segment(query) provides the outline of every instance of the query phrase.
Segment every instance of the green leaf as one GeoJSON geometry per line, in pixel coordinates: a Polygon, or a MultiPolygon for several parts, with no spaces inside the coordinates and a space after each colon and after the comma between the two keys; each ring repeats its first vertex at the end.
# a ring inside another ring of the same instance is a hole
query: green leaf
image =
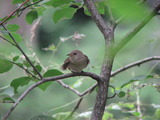
{"type": "Polygon", "coordinates": [[[31,80],[31,78],[27,77],[19,77],[21,78],[17,78],[13,80],[12,81],[10,85],[11,86],[14,88],[15,93],[19,92],[17,91],[20,86],[23,86],[28,85],[28,84],[31,80]]]}
{"type": "Polygon", "coordinates": [[[148,78],[153,78],[153,76],[151,75],[139,75],[141,76],[137,76],[133,78],[127,82],[122,85],[121,88],[122,88],[134,82],[142,80],[148,78]]]}
{"type": "Polygon", "coordinates": [[[8,23],[7,28],[10,32],[16,32],[20,27],[16,24],[9,24],[8,23]]]}
{"type": "MultiPolygon", "coordinates": [[[[40,65],[36,65],[35,68],[39,71],[37,72],[41,72],[42,68],[40,65]]],[[[34,70],[34,74],[37,75],[37,74],[34,70]]]]}
{"type": "Polygon", "coordinates": [[[4,97],[6,98],[3,98],[2,102],[3,100],[3,102],[14,103],[16,101],[14,99],[9,97],[4,97]]]}
{"type": "Polygon", "coordinates": [[[74,0],[53,0],[52,5],[53,7],[57,7],[68,4],[72,1],[74,0]]]}
{"type": "MultiPolygon", "coordinates": [[[[56,76],[64,74],[63,73],[56,69],[53,69],[49,70],[45,73],[44,73],[43,77],[49,77],[56,76]]],[[[39,86],[38,86],[41,90],[45,91],[49,85],[51,85],[52,82],[47,82],[45,83],[44,83],[39,86]]]]}
{"type": "Polygon", "coordinates": [[[13,87],[7,86],[8,87],[4,86],[6,87],[0,88],[0,98],[11,97],[15,95],[14,92],[14,91],[13,87]]]}
{"type": "Polygon", "coordinates": [[[26,16],[26,20],[28,24],[32,24],[34,20],[36,20],[38,17],[38,12],[35,10],[31,10],[33,11],[28,12],[26,16]]]}
{"type": "MultiPolygon", "coordinates": [[[[10,32],[15,40],[17,41],[15,42],[19,42],[18,43],[22,41],[22,38],[20,34],[14,32],[10,32]]],[[[7,34],[4,35],[5,38],[13,43],[14,43],[11,37],[7,34]]]]}
{"type": "Polygon", "coordinates": [[[56,119],[50,116],[44,115],[37,115],[39,116],[35,116],[29,120],[56,120],[56,119]]]}
{"type": "Polygon", "coordinates": [[[0,59],[0,73],[4,73],[7,72],[12,68],[13,64],[9,61],[5,59],[0,59]]]}
{"type": "Polygon", "coordinates": [[[76,11],[78,9],[70,8],[62,8],[64,9],[56,10],[53,16],[53,19],[55,23],[56,23],[61,20],[66,19],[71,19],[76,11]]]}
{"type": "Polygon", "coordinates": [[[23,3],[23,0],[13,0],[12,3],[13,4],[18,4],[23,3]]]}
{"type": "Polygon", "coordinates": [[[157,109],[154,115],[154,120],[160,120],[160,109],[157,109]]]}
{"type": "Polygon", "coordinates": [[[64,74],[62,72],[56,69],[53,69],[49,70],[45,73],[44,73],[43,77],[49,77],[61,75],[64,74]]]}
{"type": "Polygon", "coordinates": [[[123,91],[119,91],[117,95],[120,99],[121,98],[125,96],[127,94],[123,91]]]}
{"type": "Polygon", "coordinates": [[[19,58],[19,56],[15,56],[13,59],[14,62],[18,60],[19,58]]]}
{"type": "Polygon", "coordinates": [[[44,6],[43,6],[36,8],[37,11],[39,16],[43,15],[43,14],[46,9],[44,6]]]}

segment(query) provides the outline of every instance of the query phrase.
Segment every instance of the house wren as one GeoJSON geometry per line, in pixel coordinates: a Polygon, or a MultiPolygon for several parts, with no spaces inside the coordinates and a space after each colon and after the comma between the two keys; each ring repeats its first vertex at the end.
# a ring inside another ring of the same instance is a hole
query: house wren
{"type": "Polygon", "coordinates": [[[69,57],[65,60],[63,66],[62,64],[62,69],[65,70],[68,68],[71,72],[78,72],[78,73],[82,72],[83,69],[89,64],[89,60],[87,56],[82,53],[82,52],[78,50],[74,50],[69,54],[68,55],[69,57]]]}

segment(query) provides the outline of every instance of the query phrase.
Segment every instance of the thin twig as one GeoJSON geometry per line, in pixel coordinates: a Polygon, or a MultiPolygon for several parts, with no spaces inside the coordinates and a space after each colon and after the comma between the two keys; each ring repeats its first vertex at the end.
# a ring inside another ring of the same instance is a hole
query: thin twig
{"type": "Polygon", "coordinates": [[[18,47],[16,45],[2,36],[0,36],[3,40],[7,42],[16,47],[18,47]]]}
{"type": "Polygon", "coordinates": [[[83,99],[83,97],[81,97],[72,111],[64,120],[70,120],[70,119],[73,115],[75,112],[79,107],[83,99]]]}
{"type": "Polygon", "coordinates": [[[142,64],[147,63],[145,62],[149,62],[155,60],[160,60],[160,56],[152,56],[154,57],[150,57],[142,59],[137,61],[124,66],[111,73],[111,75],[112,77],[119,73],[124,71],[132,67],[139,66],[142,64]]]}
{"type": "Polygon", "coordinates": [[[27,0],[24,2],[14,11],[5,19],[0,23],[0,25],[2,25],[10,18],[22,7],[28,2],[30,1],[28,0],[27,0]]]}
{"type": "Polygon", "coordinates": [[[56,81],[65,88],[66,88],[72,91],[78,95],[79,96],[81,96],[81,93],[75,89],[74,89],[60,80],[56,81]]]}
{"type": "Polygon", "coordinates": [[[28,60],[28,62],[32,67],[37,74],[39,75],[40,79],[43,79],[42,75],[40,73],[35,67],[28,57],[19,45],[16,41],[14,37],[12,35],[2,23],[2,27],[8,32],[8,34],[15,44],[16,46],[24,56],[26,60],[27,62],[28,60]]]}
{"type": "Polygon", "coordinates": [[[29,74],[34,78],[38,80],[41,80],[34,75],[27,69],[12,61],[10,61],[11,63],[16,65],[20,68],[24,70],[25,72],[29,74]]]}

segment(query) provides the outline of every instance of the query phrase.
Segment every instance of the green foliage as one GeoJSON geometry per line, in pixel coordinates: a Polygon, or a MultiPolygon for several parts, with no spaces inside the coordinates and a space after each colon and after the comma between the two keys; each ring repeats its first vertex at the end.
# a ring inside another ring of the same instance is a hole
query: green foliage
{"type": "MultiPolygon", "coordinates": [[[[22,37],[20,34],[14,32],[10,32],[15,40],[17,41],[15,42],[19,42],[18,43],[22,41],[23,38],[22,37]]],[[[11,42],[14,43],[11,37],[10,38],[10,34],[9,36],[7,32],[5,35],[4,33],[4,37],[11,42]]]]}
{"type": "Polygon", "coordinates": [[[13,64],[9,61],[5,59],[0,59],[0,73],[4,73],[9,71],[13,66],[13,64]]]}
{"type": "Polygon", "coordinates": [[[154,115],[154,120],[160,120],[160,109],[157,109],[154,115]]]}
{"type": "Polygon", "coordinates": [[[35,116],[29,120],[56,120],[56,119],[50,116],[44,115],[37,115],[39,116],[35,116]]]}
{"type": "Polygon", "coordinates": [[[28,12],[26,16],[26,20],[28,24],[32,24],[34,20],[36,20],[38,17],[38,12],[35,10],[31,10],[33,11],[28,12]]]}
{"type": "Polygon", "coordinates": [[[19,58],[19,56],[15,56],[15,58],[14,56],[12,60],[14,61],[14,62],[18,60],[19,58]]]}
{"type": "Polygon", "coordinates": [[[117,91],[117,96],[120,98],[124,97],[126,94],[124,91],[117,91]]]}
{"type": "Polygon", "coordinates": [[[134,82],[142,80],[149,78],[153,78],[153,76],[151,75],[139,75],[141,76],[137,76],[133,78],[127,82],[122,85],[121,88],[122,88],[134,82]]]}
{"type": "Polygon", "coordinates": [[[19,4],[24,2],[21,0],[13,0],[12,3],[13,4],[19,4]]]}
{"type": "Polygon", "coordinates": [[[113,114],[106,112],[105,111],[102,119],[103,120],[111,120],[109,119],[114,120],[116,119],[113,119],[113,114]]]}
{"type": "MultiPolygon", "coordinates": [[[[64,74],[63,73],[56,69],[50,69],[52,70],[49,70],[45,73],[44,73],[43,77],[47,78],[45,77],[49,77],[56,76],[64,74]]],[[[42,85],[38,86],[41,90],[45,91],[47,88],[48,86],[49,88],[49,84],[50,86],[52,82],[48,82],[44,83],[42,85]]]]}
{"type": "Polygon", "coordinates": [[[9,24],[8,23],[7,28],[10,32],[15,32],[19,30],[20,26],[16,24],[9,24]]]}
{"type": "Polygon", "coordinates": [[[128,15],[127,16],[127,18],[129,18],[135,20],[140,19],[138,18],[143,18],[144,14],[145,16],[146,10],[145,6],[141,5],[143,4],[139,5],[138,2],[139,4],[139,0],[108,0],[109,7],[110,6],[113,10],[115,15],[119,17],[124,16],[128,15]]]}
{"type": "Polygon", "coordinates": [[[52,0],[52,6],[54,7],[58,7],[63,5],[70,4],[70,2],[74,1],[72,0],[61,0],[63,1],[57,0],[52,0]]]}
{"type": "Polygon", "coordinates": [[[53,16],[53,19],[55,23],[56,23],[61,20],[66,19],[71,19],[75,13],[76,11],[76,9],[74,8],[61,8],[63,9],[56,10],[53,16]]]}
{"type": "Polygon", "coordinates": [[[15,93],[18,93],[18,91],[17,91],[20,86],[23,86],[28,85],[28,84],[31,80],[31,78],[27,77],[19,77],[21,78],[17,78],[13,80],[12,81],[10,85],[10,86],[14,88],[15,93]]]}

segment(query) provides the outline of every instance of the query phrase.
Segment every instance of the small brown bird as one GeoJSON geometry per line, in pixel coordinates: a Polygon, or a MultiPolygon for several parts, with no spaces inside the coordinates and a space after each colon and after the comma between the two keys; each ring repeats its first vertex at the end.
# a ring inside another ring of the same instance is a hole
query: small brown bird
{"type": "Polygon", "coordinates": [[[62,69],[65,70],[68,68],[71,72],[78,72],[78,73],[82,72],[82,71],[89,63],[90,62],[87,56],[82,53],[82,52],[78,50],[74,50],[69,54],[68,55],[69,57],[65,60],[63,66],[62,64],[62,69]]]}

